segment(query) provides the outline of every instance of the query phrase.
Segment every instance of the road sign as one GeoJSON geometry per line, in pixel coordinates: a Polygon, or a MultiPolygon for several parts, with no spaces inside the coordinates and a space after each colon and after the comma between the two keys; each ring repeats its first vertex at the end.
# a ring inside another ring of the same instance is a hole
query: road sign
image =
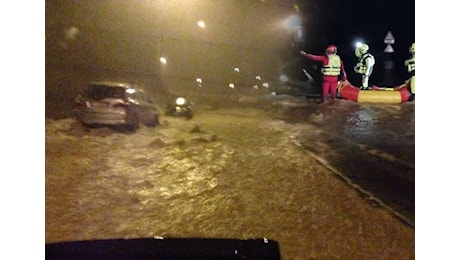
{"type": "Polygon", "coordinates": [[[384,43],[387,44],[393,44],[395,43],[395,39],[392,34],[391,31],[388,31],[388,32],[384,39],[384,43]]]}
{"type": "Polygon", "coordinates": [[[389,44],[388,43],[384,51],[386,53],[393,53],[394,51],[393,47],[389,44]]]}

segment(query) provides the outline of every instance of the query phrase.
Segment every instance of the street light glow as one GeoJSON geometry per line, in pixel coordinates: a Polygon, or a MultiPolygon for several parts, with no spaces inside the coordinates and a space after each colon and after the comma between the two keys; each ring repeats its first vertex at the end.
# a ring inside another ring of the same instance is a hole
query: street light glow
{"type": "Polygon", "coordinates": [[[165,57],[161,57],[160,60],[160,61],[162,64],[166,64],[167,63],[167,59],[165,57]]]}
{"type": "Polygon", "coordinates": [[[197,24],[200,28],[204,29],[206,26],[205,22],[201,20],[197,22],[197,24]]]}
{"type": "Polygon", "coordinates": [[[73,26],[71,27],[67,30],[65,34],[65,38],[68,40],[76,40],[77,36],[79,35],[80,31],[77,27],[73,26]]]}
{"type": "Polygon", "coordinates": [[[297,15],[291,15],[285,20],[283,24],[286,29],[290,29],[290,30],[298,27],[301,26],[301,18],[297,15]]]}

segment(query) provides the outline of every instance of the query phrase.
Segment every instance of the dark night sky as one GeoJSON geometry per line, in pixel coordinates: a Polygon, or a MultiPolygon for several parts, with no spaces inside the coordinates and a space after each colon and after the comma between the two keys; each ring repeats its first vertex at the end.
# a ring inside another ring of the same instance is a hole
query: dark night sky
{"type": "Polygon", "coordinates": [[[345,1],[337,0],[323,0],[317,3],[313,3],[316,1],[302,1],[301,8],[305,20],[303,25],[310,31],[313,36],[319,36],[320,38],[310,42],[307,40],[306,46],[312,46],[325,45],[330,43],[334,43],[341,46],[345,46],[351,43],[357,37],[361,37],[372,46],[379,47],[385,47],[383,39],[387,32],[391,30],[396,40],[395,47],[403,46],[406,49],[411,42],[415,39],[415,1],[411,0],[390,0],[380,1],[358,0],[349,0],[345,1]]]}

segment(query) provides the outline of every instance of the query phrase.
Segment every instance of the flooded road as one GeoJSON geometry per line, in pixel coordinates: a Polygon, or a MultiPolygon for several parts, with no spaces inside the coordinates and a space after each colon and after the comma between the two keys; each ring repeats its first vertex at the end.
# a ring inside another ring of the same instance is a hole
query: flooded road
{"type": "Polygon", "coordinates": [[[382,131],[378,127],[388,127],[382,119],[403,121],[407,112],[413,111],[413,104],[394,106],[366,106],[343,100],[323,106],[307,100],[271,100],[263,104],[249,97],[245,102],[224,106],[223,102],[213,105],[198,102],[196,114],[191,120],[160,116],[161,125],[151,128],[143,126],[136,132],[127,132],[106,128],[83,128],[74,118],[46,119],[46,243],[92,239],[164,237],[236,238],[243,239],[264,237],[278,241],[283,259],[413,259],[415,255],[415,228],[396,216],[395,212],[403,212],[404,206],[398,211],[393,210],[401,202],[403,195],[395,195],[398,190],[410,198],[410,182],[414,172],[411,166],[411,125],[414,121],[408,120],[407,131],[392,125],[382,131]],[[397,136],[407,133],[404,143],[398,146],[397,136]],[[368,172],[373,168],[386,169],[386,173],[373,171],[372,179],[368,172]],[[387,138],[389,142],[376,142],[373,137],[387,138]],[[396,203],[382,199],[389,193],[396,203]],[[401,178],[389,179],[390,174],[401,178]],[[403,187],[401,183],[408,183],[409,188],[403,187]]]}
{"type": "Polygon", "coordinates": [[[307,122],[319,127],[311,132],[308,128],[298,131],[295,137],[300,146],[317,156],[342,178],[356,187],[369,199],[373,200],[377,203],[390,208],[408,224],[414,225],[415,213],[415,103],[391,104],[362,104],[346,100],[337,100],[331,103],[312,106],[312,101],[299,99],[288,100],[278,102],[279,107],[284,107],[281,117],[295,124],[301,124],[307,122]]]}

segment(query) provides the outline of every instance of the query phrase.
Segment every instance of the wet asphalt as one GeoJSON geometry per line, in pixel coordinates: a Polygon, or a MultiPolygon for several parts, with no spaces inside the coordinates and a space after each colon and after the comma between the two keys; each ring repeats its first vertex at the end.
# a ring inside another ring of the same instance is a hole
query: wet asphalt
{"type": "Polygon", "coordinates": [[[307,124],[314,125],[316,130],[300,132],[296,137],[297,141],[303,149],[313,154],[330,167],[332,171],[358,189],[376,207],[381,206],[391,210],[398,217],[408,225],[415,226],[415,101],[399,104],[366,104],[342,99],[338,99],[330,103],[318,104],[317,101],[305,98],[288,98],[279,102],[284,109],[278,109],[277,115],[283,119],[294,124],[307,124]]]}

